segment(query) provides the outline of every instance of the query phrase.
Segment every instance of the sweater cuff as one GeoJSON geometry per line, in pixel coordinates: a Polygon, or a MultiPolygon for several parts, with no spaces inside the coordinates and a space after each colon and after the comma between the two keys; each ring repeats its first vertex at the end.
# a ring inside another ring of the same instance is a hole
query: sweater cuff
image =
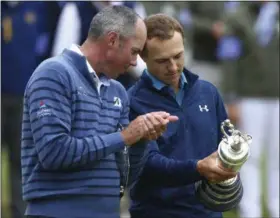
{"type": "Polygon", "coordinates": [[[111,152],[116,152],[124,148],[125,144],[124,140],[120,132],[114,132],[116,133],[112,133],[104,136],[102,138],[102,136],[100,137],[104,140],[106,147],[110,148],[111,152]]]}

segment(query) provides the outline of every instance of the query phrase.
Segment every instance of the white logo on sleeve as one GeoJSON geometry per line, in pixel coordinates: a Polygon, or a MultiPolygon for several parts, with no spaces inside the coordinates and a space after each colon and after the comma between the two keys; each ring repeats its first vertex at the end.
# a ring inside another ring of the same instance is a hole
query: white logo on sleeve
{"type": "Polygon", "coordinates": [[[199,107],[199,108],[201,112],[205,111],[208,112],[209,110],[207,105],[204,105],[203,108],[200,104],[199,107]]]}
{"type": "Polygon", "coordinates": [[[114,97],[114,106],[118,107],[122,107],[121,99],[118,97],[114,97]]]}

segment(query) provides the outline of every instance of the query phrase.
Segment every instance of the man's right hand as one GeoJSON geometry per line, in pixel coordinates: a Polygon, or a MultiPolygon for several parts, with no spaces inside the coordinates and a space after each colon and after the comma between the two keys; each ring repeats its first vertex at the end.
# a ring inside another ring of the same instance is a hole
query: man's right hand
{"type": "Polygon", "coordinates": [[[158,138],[166,129],[166,127],[169,122],[173,122],[178,120],[178,116],[172,116],[168,113],[164,112],[152,112],[147,114],[139,116],[129,124],[127,128],[121,132],[123,137],[126,144],[127,145],[132,145],[142,139],[149,140],[154,140],[158,138]]]}
{"type": "Polygon", "coordinates": [[[199,173],[209,181],[215,183],[221,182],[231,178],[234,178],[237,174],[237,172],[232,171],[223,167],[218,159],[218,155],[217,151],[215,152],[203,159],[198,161],[197,164],[197,169],[199,173]]]}

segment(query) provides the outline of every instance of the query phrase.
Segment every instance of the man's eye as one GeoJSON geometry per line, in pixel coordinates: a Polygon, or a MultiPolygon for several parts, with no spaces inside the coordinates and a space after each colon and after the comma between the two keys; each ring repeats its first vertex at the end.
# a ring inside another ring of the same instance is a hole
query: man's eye
{"type": "Polygon", "coordinates": [[[161,60],[157,60],[158,63],[164,63],[168,60],[163,59],[161,60]]]}
{"type": "Polygon", "coordinates": [[[133,50],[132,53],[132,55],[137,55],[138,53],[138,51],[133,50]]]}
{"type": "Polygon", "coordinates": [[[181,56],[181,54],[178,55],[177,56],[176,54],[175,59],[179,59],[181,56]]]}

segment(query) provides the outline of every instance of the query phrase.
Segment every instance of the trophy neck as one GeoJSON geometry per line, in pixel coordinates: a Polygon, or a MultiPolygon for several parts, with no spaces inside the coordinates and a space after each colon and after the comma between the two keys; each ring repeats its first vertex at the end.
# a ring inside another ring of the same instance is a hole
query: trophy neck
{"type": "Polygon", "coordinates": [[[245,163],[249,155],[249,147],[247,143],[245,142],[234,143],[234,140],[226,140],[228,141],[223,141],[220,143],[218,151],[220,160],[221,160],[225,167],[230,168],[236,171],[238,171],[241,166],[245,163]]]}
{"type": "Polygon", "coordinates": [[[231,148],[234,152],[239,153],[242,151],[241,147],[241,143],[235,143],[237,144],[233,144],[232,143],[231,148]]]}

